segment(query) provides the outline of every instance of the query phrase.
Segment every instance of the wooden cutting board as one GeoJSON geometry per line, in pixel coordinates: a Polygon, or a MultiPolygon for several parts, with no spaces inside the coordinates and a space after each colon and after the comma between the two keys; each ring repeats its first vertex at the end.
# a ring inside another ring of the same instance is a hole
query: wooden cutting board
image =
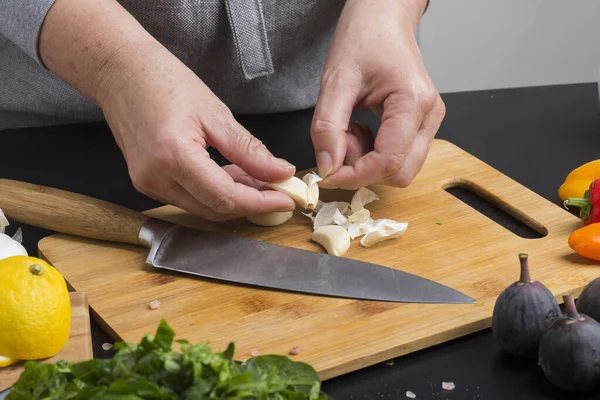
{"type": "MultiPolygon", "coordinates": [[[[272,291],[206,281],[193,277],[154,271],[143,263],[148,252],[144,248],[83,239],[60,234],[44,238],[39,244],[40,255],[56,266],[74,288],[87,293],[91,308],[104,328],[117,340],[139,341],[144,334],[154,332],[161,318],[165,318],[179,337],[195,343],[209,341],[215,350],[223,350],[230,340],[236,343],[236,358],[243,361],[255,348],[261,354],[272,353],[287,354],[293,346],[301,346],[301,353],[292,358],[311,363],[323,380],[396,357],[489,327],[494,302],[501,291],[519,277],[518,252],[529,253],[532,276],[546,284],[559,300],[562,293],[573,292],[577,296],[585,284],[600,274],[597,266],[573,253],[566,242],[569,235],[581,222],[566,210],[541,197],[449,142],[437,139],[420,174],[407,189],[371,186],[381,199],[368,205],[373,218],[386,218],[408,222],[408,230],[400,239],[385,241],[365,250],[356,238],[345,257],[377,263],[423,276],[456,289],[477,300],[475,304],[452,305],[434,304],[402,304],[329,298],[272,291]],[[522,239],[447,192],[443,188],[457,186],[470,188],[546,236],[538,239],[522,239]],[[147,305],[153,300],[161,300],[160,308],[152,311],[147,305]]],[[[163,207],[146,212],[151,216],[207,229],[228,231],[274,243],[321,252],[320,246],[311,241],[311,221],[298,209],[293,219],[278,227],[268,228],[254,226],[244,219],[221,225],[208,223],[172,207],[163,207]]],[[[321,200],[350,200],[354,192],[321,191],[321,200]]]]}
{"type": "MultiPolygon", "coordinates": [[[[88,302],[85,293],[77,292],[70,292],[72,315],[72,322],[70,335],[67,343],[61,352],[54,357],[40,361],[45,362],[54,363],[60,360],[65,360],[73,362],[77,362],[89,360],[93,358],[92,342],[88,302]]],[[[24,369],[24,362],[19,362],[8,367],[0,368],[0,392],[11,387],[16,383],[24,369]]]]}

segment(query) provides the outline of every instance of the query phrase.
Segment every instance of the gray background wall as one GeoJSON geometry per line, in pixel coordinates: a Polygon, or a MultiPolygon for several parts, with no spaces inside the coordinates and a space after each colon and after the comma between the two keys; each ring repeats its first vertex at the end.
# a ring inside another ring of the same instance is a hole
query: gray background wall
{"type": "Polygon", "coordinates": [[[419,42],[426,66],[439,91],[445,92],[587,82],[597,82],[600,69],[600,0],[431,0],[431,4],[419,27],[419,42]]]}

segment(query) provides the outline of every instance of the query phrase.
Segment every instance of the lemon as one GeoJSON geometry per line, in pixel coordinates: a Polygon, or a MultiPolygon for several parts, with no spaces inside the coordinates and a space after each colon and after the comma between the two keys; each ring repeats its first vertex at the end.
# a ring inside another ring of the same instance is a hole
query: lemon
{"type": "Polygon", "coordinates": [[[18,362],[18,360],[17,360],[2,356],[0,356],[0,368],[9,366],[18,362]]]}
{"type": "Polygon", "coordinates": [[[63,276],[53,267],[41,259],[29,256],[14,256],[0,259],[0,354],[5,357],[17,360],[34,360],[52,357],[58,354],[66,344],[70,333],[71,323],[71,307],[69,293],[63,276]]]}

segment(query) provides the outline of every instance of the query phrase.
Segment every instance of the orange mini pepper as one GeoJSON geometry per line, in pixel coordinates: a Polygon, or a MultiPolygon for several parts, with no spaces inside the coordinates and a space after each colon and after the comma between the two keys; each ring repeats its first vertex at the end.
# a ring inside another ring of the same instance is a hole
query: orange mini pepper
{"type": "Polygon", "coordinates": [[[571,234],[568,240],[569,247],[577,253],[586,258],[600,261],[600,223],[594,223],[578,229],[571,234]]]}
{"type": "Polygon", "coordinates": [[[562,202],[563,202],[569,198],[580,198],[584,197],[585,192],[593,181],[598,178],[600,178],[600,159],[594,160],[580,166],[569,173],[560,187],[558,191],[558,195],[562,202]]]}

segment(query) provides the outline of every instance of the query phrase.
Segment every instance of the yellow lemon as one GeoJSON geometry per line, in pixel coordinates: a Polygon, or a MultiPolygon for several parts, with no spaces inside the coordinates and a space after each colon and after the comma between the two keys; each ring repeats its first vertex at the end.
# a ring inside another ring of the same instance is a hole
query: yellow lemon
{"type": "Polygon", "coordinates": [[[64,347],[69,337],[71,325],[71,307],[69,293],[63,276],[53,267],[41,259],[28,256],[13,256],[0,260],[0,355],[9,358],[19,360],[34,360],[52,357],[58,354],[64,347]]]}
{"type": "Polygon", "coordinates": [[[9,366],[18,362],[18,360],[17,360],[2,356],[0,356],[0,368],[9,366]]]}

